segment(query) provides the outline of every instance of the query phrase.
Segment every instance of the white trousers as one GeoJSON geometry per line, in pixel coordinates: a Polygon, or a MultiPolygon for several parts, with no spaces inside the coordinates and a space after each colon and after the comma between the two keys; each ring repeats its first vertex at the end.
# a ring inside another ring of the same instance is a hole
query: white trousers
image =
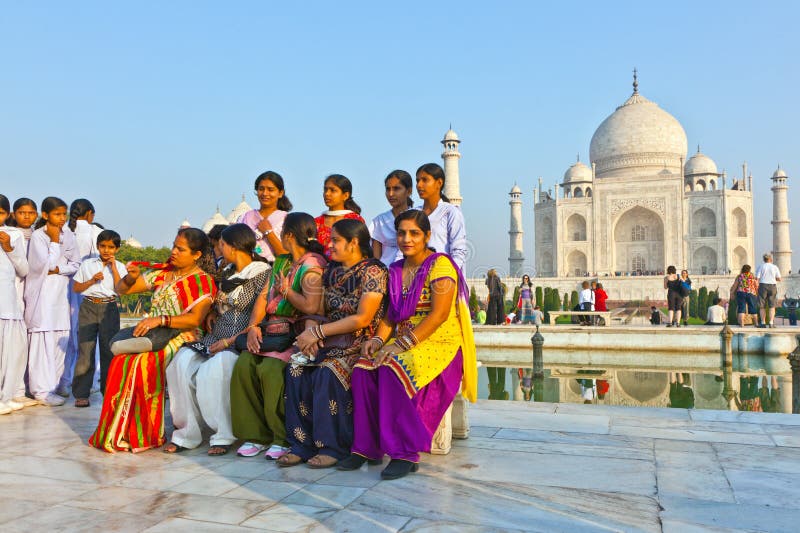
{"type": "Polygon", "coordinates": [[[70,335],[70,330],[56,331],[32,332],[28,333],[29,354],[28,365],[29,388],[32,395],[37,399],[42,399],[55,390],[64,371],[64,362],[70,335]]]}
{"type": "Polygon", "coordinates": [[[0,402],[10,400],[18,395],[18,385],[23,381],[28,357],[28,343],[26,327],[23,320],[0,319],[0,402]]]}
{"type": "Polygon", "coordinates": [[[202,355],[189,348],[184,347],[177,352],[166,371],[170,400],[170,410],[175,430],[170,441],[186,448],[194,448],[201,445],[203,429],[208,428],[214,432],[210,438],[210,445],[231,445],[236,439],[232,430],[230,399],[230,384],[234,366],[238,356],[234,351],[222,351],[209,358],[202,355]]]}
{"type": "Polygon", "coordinates": [[[79,311],[82,299],[82,295],[73,292],[72,287],[74,282],[70,280],[68,291],[68,295],[70,304],[70,321],[71,329],[65,357],[63,374],[60,377],[59,386],[65,388],[71,387],[72,382],[74,375],[74,367],[77,360],[79,349],[78,328],[79,330],[79,311]]]}

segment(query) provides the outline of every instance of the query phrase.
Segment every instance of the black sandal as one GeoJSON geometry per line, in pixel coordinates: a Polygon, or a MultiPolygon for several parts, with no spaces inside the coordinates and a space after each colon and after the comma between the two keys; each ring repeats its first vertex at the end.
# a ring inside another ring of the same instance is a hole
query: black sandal
{"type": "Polygon", "coordinates": [[[208,450],[207,455],[212,456],[219,456],[226,455],[230,449],[230,445],[212,445],[208,450]]]}
{"type": "Polygon", "coordinates": [[[165,445],[162,451],[165,453],[171,454],[176,453],[180,453],[188,450],[188,448],[178,445],[172,442],[165,445]]]}
{"type": "Polygon", "coordinates": [[[419,464],[404,460],[396,459],[392,459],[385,469],[381,473],[381,478],[384,480],[389,480],[398,479],[404,477],[410,473],[418,471],[419,467],[419,464]]]}
{"type": "Polygon", "coordinates": [[[384,460],[380,459],[375,460],[367,458],[358,454],[353,453],[348,457],[340,461],[337,466],[337,469],[341,471],[348,471],[357,470],[366,463],[373,465],[381,465],[384,460]]]}

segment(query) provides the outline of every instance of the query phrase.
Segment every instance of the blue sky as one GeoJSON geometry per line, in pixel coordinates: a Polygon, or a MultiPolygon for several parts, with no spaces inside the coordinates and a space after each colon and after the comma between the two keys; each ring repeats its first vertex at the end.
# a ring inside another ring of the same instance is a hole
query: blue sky
{"type": "MultiPolygon", "coordinates": [[[[675,2],[657,5],[635,2],[536,3],[532,2],[413,2],[393,3],[139,2],[126,5],[95,2],[7,2],[0,20],[0,124],[0,192],[10,197],[88,197],[97,207],[97,221],[150,245],[167,244],[184,217],[199,226],[219,207],[226,214],[245,194],[252,205],[252,179],[267,168],[283,174],[296,211],[321,212],[322,178],[332,172],[344,173],[354,181],[355,197],[369,218],[386,209],[381,180],[395,167],[414,171],[421,163],[440,160],[442,136],[451,122],[462,139],[461,180],[469,238],[478,254],[469,266],[472,273],[493,266],[508,269],[508,192],[515,181],[523,188],[526,262],[533,264],[532,190],[539,176],[551,187],[580,153],[585,162],[593,130],[631,93],[631,70],[639,68],[640,92],[675,116],[686,129],[691,154],[697,144],[731,175],[741,173],[741,162],[747,161],[755,180],[756,253],[771,248],[771,174],[780,163],[790,175],[790,212],[800,209],[800,109],[797,103],[800,48],[791,26],[800,16],[796,2],[675,2]]],[[[800,216],[793,217],[792,248],[800,251],[800,216]]]]}

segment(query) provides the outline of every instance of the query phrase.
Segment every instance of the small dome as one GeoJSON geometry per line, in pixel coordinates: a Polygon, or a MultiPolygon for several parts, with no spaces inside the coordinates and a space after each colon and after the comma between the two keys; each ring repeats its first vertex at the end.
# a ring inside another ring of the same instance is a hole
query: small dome
{"type": "Polygon", "coordinates": [[[510,194],[521,194],[521,192],[522,192],[520,188],[516,183],[512,188],[510,192],[510,194]]]}
{"type": "Polygon", "coordinates": [[[459,138],[455,131],[451,129],[449,129],[446,133],[444,137],[445,142],[446,141],[459,141],[459,138]]]}
{"type": "Polygon", "coordinates": [[[229,225],[229,221],[219,212],[219,209],[217,209],[216,213],[210,218],[206,221],[202,228],[205,233],[208,233],[214,226],[219,225],[229,225]]]}
{"type": "Polygon", "coordinates": [[[232,224],[236,223],[240,216],[253,209],[245,200],[244,194],[242,196],[242,201],[228,214],[226,218],[228,223],[232,224]]]}
{"type": "Polygon", "coordinates": [[[125,240],[124,243],[129,246],[136,249],[142,249],[143,245],[136,239],[131,235],[130,239],[125,240]]]}
{"type": "Polygon", "coordinates": [[[659,175],[666,176],[671,176],[672,174],[672,173],[669,169],[665,168],[659,172],[659,175]]]}
{"type": "Polygon", "coordinates": [[[779,166],[775,172],[774,172],[772,177],[775,178],[784,178],[788,177],[785,171],[779,166]]]}
{"type": "Polygon", "coordinates": [[[582,162],[578,161],[567,169],[564,175],[564,182],[592,182],[592,172],[590,168],[582,162]]]}
{"type": "Polygon", "coordinates": [[[684,173],[686,176],[711,174],[718,174],[718,170],[716,165],[712,159],[700,152],[698,147],[698,152],[691,157],[686,163],[684,169],[684,173]]]}
{"type": "Polygon", "coordinates": [[[192,227],[190,221],[189,223],[188,219],[185,219],[181,224],[179,227],[180,228],[188,228],[192,227]]]}

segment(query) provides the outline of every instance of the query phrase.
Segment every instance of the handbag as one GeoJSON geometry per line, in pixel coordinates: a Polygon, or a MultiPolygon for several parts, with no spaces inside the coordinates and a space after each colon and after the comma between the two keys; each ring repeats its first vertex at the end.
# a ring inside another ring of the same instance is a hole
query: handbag
{"type": "MultiPolygon", "coordinates": [[[[293,345],[296,338],[292,322],[289,319],[283,318],[268,320],[258,325],[261,331],[262,337],[259,349],[259,353],[272,352],[283,352],[293,345]]],[[[235,349],[240,352],[244,351],[248,351],[247,344],[247,331],[237,336],[234,343],[235,349]]]]}
{"type": "Polygon", "coordinates": [[[180,334],[181,330],[173,328],[163,327],[159,326],[151,329],[141,336],[137,337],[133,336],[134,327],[123,328],[111,338],[110,349],[114,355],[146,352],[163,350],[171,340],[180,334]]]}

